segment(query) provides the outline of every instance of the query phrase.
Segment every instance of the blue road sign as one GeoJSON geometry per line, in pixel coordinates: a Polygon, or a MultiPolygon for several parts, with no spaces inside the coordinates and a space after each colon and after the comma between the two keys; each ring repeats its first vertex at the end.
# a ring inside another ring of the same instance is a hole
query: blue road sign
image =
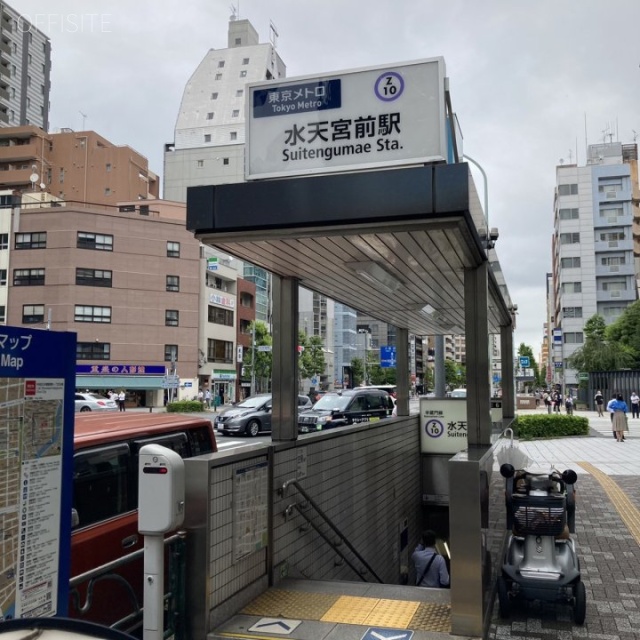
{"type": "Polygon", "coordinates": [[[522,368],[526,368],[530,367],[530,358],[527,356],[520,356],[519,361],[520,361],[520,365],[522,368]]]}
{"type": "Polygon", "coordinates": [[[380,364],[381,368],[388,368],[396,366],[396,346],[380,346],[380,364]]]}

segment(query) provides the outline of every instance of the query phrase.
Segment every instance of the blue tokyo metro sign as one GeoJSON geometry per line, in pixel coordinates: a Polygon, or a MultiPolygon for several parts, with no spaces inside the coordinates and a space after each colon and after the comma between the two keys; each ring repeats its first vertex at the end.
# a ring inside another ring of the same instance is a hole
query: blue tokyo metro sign
{"type": "Polygon", "coordinates": [[[380,364],[381,368],[389,368],[396,367],[396,346],[380,346],[380,364]]]}

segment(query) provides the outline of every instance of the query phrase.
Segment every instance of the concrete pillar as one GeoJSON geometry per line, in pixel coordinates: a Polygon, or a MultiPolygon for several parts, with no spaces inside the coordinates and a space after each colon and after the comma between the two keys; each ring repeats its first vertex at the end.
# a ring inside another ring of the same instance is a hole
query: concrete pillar
{"type": "Polygon", "coordinates": [[[468,446],[490,445],[492,427],[490,411],[490,373],[488,319],[488,275],[489,263],[486,261],[474,269],[466,270],[464,282],[465,292],[465,333],[467,385],[467,412],[468,446]]]}
{"type": "Polygon", "coordinates": [[[513,337],[513,325],[501,327],[500,339],[501,341],[501,358],[502,380],[501,384],[502,394],[502,403],[503,419],[512,418],[515,416],[515,391],[514,368],[513,337]]]}
{"type": "Polygon", "coordinates": [[[273,398],[272,421],[272,441],[296,441],[298,434],[297,427],[298,365],[298,279],[285,278],[272,274],[273,294],[273,352],[272,388],[273,398]]]}
{"type": "Polygon", "coordinates": [[[409,416],[409,360],[408,356],[409,350],[409,335],[407,329],[396,327],[396,366],[397,416],[409,416]]]}

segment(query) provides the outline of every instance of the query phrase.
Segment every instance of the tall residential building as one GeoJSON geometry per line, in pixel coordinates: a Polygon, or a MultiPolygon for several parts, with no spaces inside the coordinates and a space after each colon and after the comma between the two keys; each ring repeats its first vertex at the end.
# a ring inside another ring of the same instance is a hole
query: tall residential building
{"type": "MultiPolygon", "coordinates": [[[[258,34],[249,21],[232,16],[229,24],[227,49],[210,49],[189,80],[184,91],[174,133],[174,141],[165,145],[164,164],[164,199],[186,202],[186,191],[189,186],[240,182],[244,180],[245,108],[245,83],[284,77],[287,69],[276,50],[274,42],[260,44],[258,34]]],[[[246,263],[241,275],[256,285],[256,319],[271,327],[271,278],[267,271],[246,263]]]]}
{"type": "Polygon", "coordinates": [[[119,147],[93,131],[76,132],[70,129],[63,129],[58,133],[50,134],[35,126],[30,126],[0,128],[0,189],[22,192],[48,193],[62,200],[77,202],[114,205],[125,201],[155,199],[159,196],[159,182],[157,176],[149,170],[147,158],[125,145],[119,147]]]}
{"type": "Polygon", "coordinates": [[[595,314],[602,316],[608,325],[616,320],[637,297],[633,227],[634,219],[640,220],[634,198],[638,191],[637,145],[614,142],[588,146],[586,166],[561,165],[556,168],[556,184],[554,205],[553,266],[553,356],[554,383],[563,385],[567,390],[577,388],[579,372],[568,367],[567,359],[584,344],[584,324],[595,314]]]}
{"type": "Polygon", "coordinates": [[[51,45],[48,37],[6,3],[2,2],[0,6],[0,127],[11,126],[34,125],[46,131],[49,126],[49,104],[51,61],[51,45]]]}

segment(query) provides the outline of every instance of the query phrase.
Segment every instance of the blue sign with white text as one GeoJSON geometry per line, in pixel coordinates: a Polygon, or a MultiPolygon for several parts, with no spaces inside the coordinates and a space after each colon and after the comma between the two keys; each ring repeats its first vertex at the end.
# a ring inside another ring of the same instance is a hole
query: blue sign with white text
{"type": "MultiPolygon", "coordinates": [[[[341,108],[341,79],[310,82],[300,84],[271,87],[264,89],[256,89],[253,94],[253,117],[257,118],[327,110],[341,108]]],[[[324,134],[319,129],[317,136],[322,138],[324,134]]]]}
{"type": "Polygon", "coordinates": [[[396,366],[396,346],[380,346],[380,364],[381,368],[390,368],[396,366]]]}
{"type": "Polygon", "coordinates": [[[520,366],[523,368],[528,368],[530,365],[530,358],[527,356],[520,356],[519,360],[520,362],[520,366]]]}

